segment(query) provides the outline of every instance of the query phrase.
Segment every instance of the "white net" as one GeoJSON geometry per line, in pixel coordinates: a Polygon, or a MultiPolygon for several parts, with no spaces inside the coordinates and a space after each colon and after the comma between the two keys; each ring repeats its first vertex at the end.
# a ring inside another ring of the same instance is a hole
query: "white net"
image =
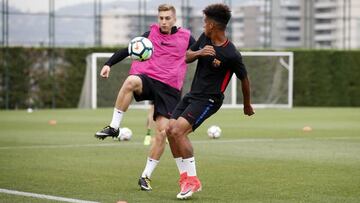
{"type": "MultiPolygon", "coordinates": [[[[245,66],[246,65],[251,83],[251,100],[255,108],[292,108],[293,82],[293,52],[241,52],[245,66]]],[[[79,103],[79,108],[88,108],[113,107],[118,92],[123,82],[127,78],[131,60],[127,58],[112,67],[109,79],[104,79],[99,76],[99,72],[104,64],[113,53],[93,53],[87,57],[87,66],[86,73],[79,103]]],[[[242,100],[241,83],[234,75],[225,92],[225,96],[223,108],[242,108],[242,100]]],[[[196,62],[189,65],[183,89],[183,93],[189,92],[196,66],[196,62]]],[[[147,102],[133,102],[129,108],[147,108],[147,102]]]]}

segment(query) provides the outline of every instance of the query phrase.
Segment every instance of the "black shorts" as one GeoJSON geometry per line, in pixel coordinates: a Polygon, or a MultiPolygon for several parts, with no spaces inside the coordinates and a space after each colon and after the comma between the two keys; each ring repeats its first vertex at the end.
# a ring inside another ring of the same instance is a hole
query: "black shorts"
{"type": "Polygon", "coordinates": [[[205,120],[218,111],[222,104],[223,99],[217,99],[213,97],[205,96],[194,96],[189,93],[184,96],[184,97],[176,107],[172,114],[171,118],[176,119],[178,119],[180,116],[184,118],[189,122],[192,127],[193,132],[194,130],[202,124],[205,120]]]}
{"type": "Polygon", "coordinates": [[[157,115],[161,115],[169,119],[171,116],[172,112],[176,106],[179,101],[180,101],[181,95],[180,91],[164,83],[157,80],[151,78],[143,74],[139,74],[141,75],[136,75],[141,78],[142,82],[142,92],[140,95],[134,94],[135,101],[140,101],[149,100],[153,101],[154,107],[154,112],[153,119],[156,120],[157,115]]]}

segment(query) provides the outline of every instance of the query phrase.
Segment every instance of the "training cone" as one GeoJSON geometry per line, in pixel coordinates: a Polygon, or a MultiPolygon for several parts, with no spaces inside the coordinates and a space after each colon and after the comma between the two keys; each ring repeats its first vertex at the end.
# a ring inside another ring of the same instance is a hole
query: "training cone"
{"type": "Polygon", "coordinates": [[[51,125],[56,125],[57,123],[57,121],[53,119],[52,119],[48,121],[48,124],[51,125]]]}
{"type": "Polygon", "coordinates": [[[304,126],[302,130],[304,131],[302,132],[308,132],[312,131],[312,128],[309,126],[304,126]]]}

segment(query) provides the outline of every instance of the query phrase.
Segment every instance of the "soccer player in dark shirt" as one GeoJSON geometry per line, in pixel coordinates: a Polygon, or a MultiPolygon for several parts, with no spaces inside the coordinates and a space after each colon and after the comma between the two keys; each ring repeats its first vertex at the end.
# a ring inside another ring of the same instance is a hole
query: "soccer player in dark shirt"
{"type": "Polygon", "coordinates": [[[195,130],[206,119],[216,112],[222,105],[225,90],[233,73],[241,80],[244,109],[244,114],[250,116],[255,114],[250,102],[250,84],[247,75],[246,69],[242,61],[242,57],[233,44],[228,39],[225,34],[226,26],[231,17],[231,12],[227,6],[223,4],[213,4],[208,6],[203,10],[204,16],[204,32],[199,38],[197,42],[187,51],[186,60],[188,62],[198,61],[197,67],[190,91],[184,97],[174,110],[168,126],[166,132],[174,158],[179,157],[183,158],[183,170],[180,175],[179,184],[181,189],[176,198],[183,199],[191,197],[193,193],[201,190],[201,183],[197,177],[192,145],[187,135],[195,130]]]}

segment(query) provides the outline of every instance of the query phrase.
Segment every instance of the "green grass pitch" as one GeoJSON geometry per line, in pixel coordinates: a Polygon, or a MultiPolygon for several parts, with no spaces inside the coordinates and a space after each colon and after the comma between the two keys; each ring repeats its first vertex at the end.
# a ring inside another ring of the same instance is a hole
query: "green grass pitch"
{"type": "MultiPolygon", "coordinates": [[[[190,138],[193,142],[196,157],[197,173],[203,184],[203,191],[194,194],[193,198],[185,202],[249,202],[253,203],[264,202],[280,203],[303,202],[325,203],[334,202],[360,202],[360,108],[295,108],[290,110],[270,109],[258,109],[253,117],[244,116],[241,110],[221,110],[201,126],[190,138]],[[217,140],[208,139],[206,129],[214,123],[222,128],[222,137],[217,140]],[[313,130],[309,132],[302,132],[303,126],[311,126],[313,130]]],[[[137,180],[144,167],[149,147],[142,144],[145,132],[145,121],[146,111],[131,109],[125,115],[122,126],[132,128],[134,137],[128,142],[116,142],[110,139],[99,141],[92,135],[111,121],[112,109],[84,110],[73,110],[41,110],[28,113],[24,110],[12,111],[0,111],[0,188],[83,200],[114,203],[120,200],[131,202],[180,202],[175,198],[179,190],[177,183],[178,172],[168,146],[157,168],[152,176],[153,192],[138,191],[137,180]],[[52,119],[57,120],[56,126],[47,124],[52,119]]],[[[0,202],[57,202],[44,199],[0,193],[0,202]]]]}

